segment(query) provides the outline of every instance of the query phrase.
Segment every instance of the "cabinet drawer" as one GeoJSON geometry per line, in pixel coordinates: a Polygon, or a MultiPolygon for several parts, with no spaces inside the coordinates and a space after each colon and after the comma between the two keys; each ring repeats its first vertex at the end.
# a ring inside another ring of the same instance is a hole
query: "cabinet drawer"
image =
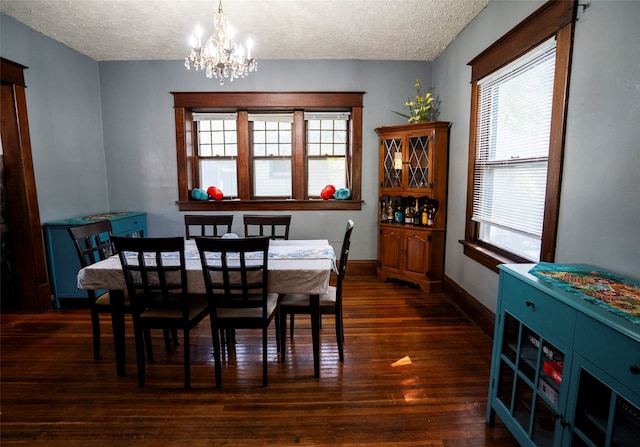
{"type": "Polygon", "coordinates": [[[631,390],[640,390],[640,349],[640,343],[629,337],[585,315],[581,314],[577,317],[574,344],[574,350],[587,358],[606,373],[631,390]]]}
{"type": "Polygon", "coordinates": [[[572,342],[576,318],[576,311],[567,305],[525,283],[509,275],[505,275],[501,289],[503,308],[510,313],[534,331],[541,332],[547,337],[553,333],[553,339],[570,346],[572,342]]]}
{"type": "Polygon", "coordinates": [[[143,231],[146,227],[146,215],[136,215],[129,217],[120,219],[112,220],[112,231],[114,235],[119,236],[125,236],[137,231],[143,231]]]}

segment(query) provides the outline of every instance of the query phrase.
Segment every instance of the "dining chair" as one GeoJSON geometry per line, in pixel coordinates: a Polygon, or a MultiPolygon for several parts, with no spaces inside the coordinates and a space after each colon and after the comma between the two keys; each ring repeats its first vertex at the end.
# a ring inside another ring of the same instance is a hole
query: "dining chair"
{"type": "MultiPolygon", "coordinates": [[[[253,329],[262,329],[263,379],[263,386],[268,386],[267,335],[269,326],[278,311],[278,294],[268,292],[268,257],[269,237],[263,237],[220,239],[196,237],[195,240],[199,251],[207,296],[209,304],[210,318],[214,352],[216,387],[220,388],[222,383],[221,372],[221,343],[218,335],[220,330],[253,329]]],[[[230,353],[231,346],[227,346],[230,353]]]]}
{"type": "MultiPolygon", "coordinates": [[[[347,223],[341,250],[337,271],[337,278],[335,286],[329,286],[329,290],[326,294],[320,295],[319,299],[321,316],[327,314],[335,315],[335,323],[336,337],[340,361],[344,362],[344,354],[343,350],[344,334],[342,304],[342,285],[346,273],[348,256],[350,250],[351,236],[354,226],[353,220],[349,219],[347,223]]],[[[280,303],[279,324],[280,322],[279,332],[281,339],[280,346],[283,350],[285,346],[287,314],[290,316],[290,337],[293,338],[294,322],[294,315],[299,314],[311,315],[311,296],[304,294],[286,294],[281,297],[280,303]]]]}
{"type": "Polygon", "coordinates": [[[184,218],[186,239],[190,239],[195,236],[207,236],[220,237],[226,233],[231,233],[231,231],[234,215],[185,215],[184,218]],[[199,228],[199,234],[193,234],[193,232],[199,228]]]}
{"type": "Polygon", "coordinates": [[[289,239],[289,229],[291,221],[291,215],[243,215],[244,225],[245,237],[268,236],[272,239],[289,239]]]}
{"type": "MultiPolygon", "coordinates": [[[[74,243],[80,264],[82,269],[97,262],[108,258],[114,254],[111,241],[112,231],[112,226],[110,220],[102,220],[83,225],[68,228],[68,231],[74,243]]],[[[98,295],[95,290],[87,290],[92,326],[94,359],[97,360],[101,358],[100,353],[100,322],[99,313],[111,314],[112,309],[110,296],[108,291],[98,295]]],[[[125,293],[125,312],[131,313],[128,298],[125,293]]]]}
{"type": "MultiPolygon", "coordinates": [[[[143,340],[143,333],[151,329],[182,330],[184,342],[184,388],[190,388],[190,331],[209,314],[206,297],[199,295],[189,295],[187,288],[187,280],[185,264],[184,239],[180,237],[158,238],[139,238],[113,237],[112,241],[120,259],[130,301],[135,336],[136,354],[139,387],[145,387],[145,344],[143,340]]],[[[151,339],[146,344],[148,350],[151,345],[151,339]]]]}
{"type": "MultiPolygon", "coordinates": [[[[82,269],[83,268],[108,258],[115,253],[112,243],[112,225],[110,220],[102,220],[83,225],[67,228],[75,246],[82,269]]],[[[94,352],[94,359],[100,359],[100,336],[101,335],[99,313],[112,314],[113,308],[109,291],[104,291],[99,295],[93,290],[87,290],[92,324],[94,352]]],[[[171,338],[174,345],[178,345],[178,339],[175,331],[170,335],[168,331],[164,333],[166,351],[170,350],[171,338]]],[[[130,302],[127,292],[124,296],[124,313],[131,313],[130,302]]],[[[150,348],[147,353],[149,361],[153,361],[153,353],[150,348]]]]}

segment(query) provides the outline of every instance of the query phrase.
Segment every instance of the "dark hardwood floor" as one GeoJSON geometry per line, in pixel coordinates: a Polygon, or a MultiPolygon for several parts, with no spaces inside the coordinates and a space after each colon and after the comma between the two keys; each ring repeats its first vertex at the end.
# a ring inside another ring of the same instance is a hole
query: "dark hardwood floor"
{"type": "Polygon", "coordinates": [[[403,284],[378,282],[375,278],[347,278],[344,285],[345,339],[345,364],[339,363],[332,317],[323,317],[321,379],[314,379],[309,319],[300,315],[296,320],[295,339],[288,341],[287,363],[278,364],[274,336],[269,347],[269,387],[263,389],[259,331],[238,331],[236,357],[223,366],[223,388],[215,389],[210,330],[207,319],[195,330],[192,342],[192,390],[183,390],[182,345],[168,355],[164,351],[161,334],[154,334],[155,363],[147,368],[146,389],[137,388],[134,348],[130,320],[127,324],[127,377],[116,377],[110,318],[102,316],[102,360],[93,361],[90,320],[87,309],[67,308],[38,315],[3,314],[1,318],[1,395],[2,413],[0,443],[4,446],[203,446],[296,445],[319,446],[514,446],[518,445],[498,419],[494,428],[484,424],[491,349],[491,341],[459,314],[441,295],[427,295],[403,284]],[[406,357],[411,363],[393,367],[394,362],[406,357]]]}

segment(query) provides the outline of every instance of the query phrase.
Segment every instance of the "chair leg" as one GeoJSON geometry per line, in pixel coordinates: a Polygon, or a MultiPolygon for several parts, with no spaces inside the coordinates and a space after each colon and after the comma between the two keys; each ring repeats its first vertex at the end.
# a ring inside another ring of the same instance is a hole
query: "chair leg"
{"type": "MultiPolygon", "coordinates": [[[[294,313],[290,313],[292,314],[289,314],[290,320],[290,338],[293,339],[294,333],[294,313]]],[[[286,316],[285,319],[286,321],[286,316]]]]}
{"type": "Polygon", "coordinates": [[[99,314],[97,310],[94,306],[91,306],[90,312],[91,312],[92,329],[93,335],[93,348],[94,360],[100,360],[100,329],[99,314]]]}
{"type": "Polygon", "coordinates": [[[172,337],[173,346],[175,347],[179,345],[178,333],[177,329],[172,329],[171,333],[172,337]]]}
{"type": "Polygon", "coordinates": [[[185,328],[183,337],[184,343],[184,379],[185,389],[190,389],[190,337],[189,330],[185,328]]]}
{"type": "Polygon", "coordinates": [[[228,338],[225,333],[229,331],[227,329],[226,331],[221,329],[219,332],[220,337],[220,341],[222,345],[224,345],[228,342],[228,338]]]}
{"type": "Polygon", "coordinates": [[[285,362],[286,356],[286,334],[287,314],[284,312],[280,312],[277,323],[280,325],[279,333],[280,341],[279,346],[280,344],[280,349],[279,356],[280,362],[285,362]]]}
{"type": "Polygon", "coordinates": [[[151,364],[155,363],[153,354],[152,343],[151,332],[149,328],[145,328],[143,332],[144,332],[144,341],[146,349],[148,362],[151,364]]]}
{"type": "Polygon", "coordinates": [[[172,352],[171,351],[171,338],[170,331],[167,329],[163,329],[163,331],[165,350],[168,353],[172,352]]]}
{"type": "MultiPolygon", "coordinates": [[[[231,357],[232,353],[232,351],[235,347],[234,342],[231,340],[232,336],[231,329],[225,329],[224,331],[227,342],[226,345],[227,357],[228,361],[231,357]]],[[[221,344],[221,349],[224,349],[224,345],[221,344]]]]}
{"type": "Polygon", "coordinates": [[[267,326],[263,326],[263,348],[262,346],[263,353],[263,386],[266,387],[268,386],[268,364],[267,341],[267,326]]]}
{"type": "Polygon", "coordinates": [[[344,332],[342,324],[342,317],[340,312],[336,312],[335,318],[336,338],[339,354],[339,358],[340,362],[344,362],[343,342],[344,340],[344,332]]]}
{"type": "Polygon", "coordinates": [[[281,350],[280,329],[280,322],[281,314],[279,310],[277,310],[275,316],[275,329],[276,339],[278,358],[281,350]]]}
{"type": "Polygon", "coordinates": [[[221,343],[222,345],[235,344],[235,333],[234,329],[227,328],[229,329],[220,329],[220,337],[221,343]]]}
{"type": "Polygon", "coordinates": [[[138,372],[138,387],[145,387],[145,361],[144,346],[145,342],[143,339],[143,330],[139,327],[139,323],[137,324],[134,323],[135,342],[136,348],[137,374],[138,372]]]}
{"type": "Polygon", "coordinates": [[[226,332],[227,340],[228,338],[230,344],[234,344],[234,346],[236,342],[235,333],[235,329],[231,328],[227,329],[226,328],[226,332]]]}
{"type": "Polygon", "coordinates": [[[214,356],[214,360],[215,380],[217,388],[221,388],[221,372],[220,343],[219,332],[212,320],[211,324],[211,328],[213,344],[214,356]]]}

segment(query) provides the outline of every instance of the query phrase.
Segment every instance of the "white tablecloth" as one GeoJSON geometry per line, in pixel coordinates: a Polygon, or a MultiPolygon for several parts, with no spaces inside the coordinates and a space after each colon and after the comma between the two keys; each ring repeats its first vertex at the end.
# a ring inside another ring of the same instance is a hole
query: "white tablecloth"
{"type": "MultiPolygon", "coordinates": [[[[335,268],[335,254],[332,246],[325,240],[271,240],[269,247],[269,259],[268,263],[269,279],[269,291],[273,293],[290,293],[323,294],[327,292],[331,270],[335,268]]],[[[118,256],[113,256],[108,259],[79,270],[77,281],[79,289],[88,290],[122,290],[126,288],[121,266],[118,256]]],[[[185,253],[187,273],[188,289],[190,293],[205,293],[204,283],[200,260],[197,248],[194,240],[185,240],[185,253]]]]}

